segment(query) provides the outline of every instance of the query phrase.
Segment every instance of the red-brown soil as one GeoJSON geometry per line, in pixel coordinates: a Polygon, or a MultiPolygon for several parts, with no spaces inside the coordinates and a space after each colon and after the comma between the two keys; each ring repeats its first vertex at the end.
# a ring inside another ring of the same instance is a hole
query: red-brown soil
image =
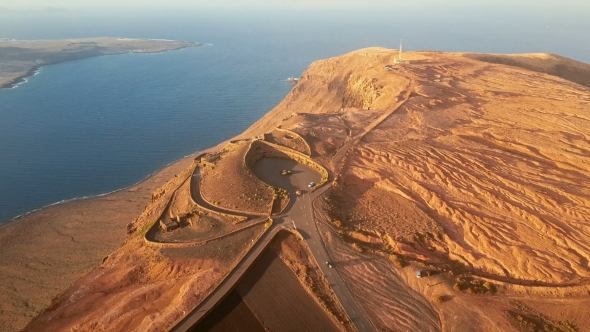
{"type": "MultiPolygon", "coordinates": [[[[502,57],[483,58],[479,55],[426,52],[409,53],[404,56],[411,64],[390,67],[397,52],[373,47],[312,64],[286,99],[238,138],[250,138],[273,131],[279,125],[300,134],[311,147],[312,156],[332,171],[336,189],[314,206],[329,253],[365,312],[378,330],[455,331],[582,330],[589,325],[590,239],[590,119],[588,115],[590,89],[582,84],[589,66],[550,56],[510,56],[510,66],[502,64],[502,57]],[[416,279],[416,270],[433,271],[431,276],[416,279]]],[[[223,273],[211,268],[204,286],[178,272],[165,272],[191,250],[185,249],[168,257],[142,245],[136,239],[162,208],[163,199],[156,199],[129,227],[132,234],[127,245],[104,263],[118,272],[107,281],[90,272],[77,285],[56,299],[55,305],[30,325],[52,320],[52,311],[64,313],[64,324],[102,324],[125,312],[129,314],[116,321],[115,328],[161,328],[177,320],[184,309],[199,302],[186,294],[206,294],[223,273]],[[132,293],[146,298],[151,286],[160,299],[156,307],[131,306],[132,293]],[[101,279],[107,290],[122,286],[125,292],[89,293],[77,298],[84,288],[99,284],[101,279]],[[92,311],[86,304],[93,302],[116,306],[113,312],[92,311]],[[157,307],[167,309],[156,314],[157,307]]],[[[213,169],[204,172],[204,195],[219,206],[267,212],[272,195],[243,165],[244,147],[226,151],[213,169]]],[[[302,271],[306,258],[283,248],[280,254],[294,271],[302,271]]],[[[201,260],[187,265],[190,272],[199,275],[198,268],[212,266],[201,260]]]]}
{"type": "Polygon", "coordinates": [[[167,212],[167,216],[175,216],[179,214],[185,214],[190,212],[196,209],[197,205],[193,203],[190,192],[191,188],[191,180],[189,177],[175,192],[167,212]]]}
{"type": "Polygon", "coordinates": [[[29,321],[50,304],[53,297],[67,289],[82,275],[100,264],[102,259],[121,246],[125,240],[126,226],[144,210],[150,199],[153,192],[183,170],[190,166],[193,159],[189,157],[164,169],[140,184],[124,190],[105,196],[55,205],[30,214],[17,221],[0,228],[0,307],[0,331],[13,331],[22,329],[29,321]]]}
{"type": "Polygon", "coordinates": [[[532,54],[518,54],[514,55],[506,54],[465,54],[466,56],[474,59],[491,63],[502,64],[526,69],[537,72],[550,74],[579,84],[590,88],[590,69],[587,64],[563,57],[553,54],[542,53],[532,54]]]}
{"type": "Polygon", "coordinates": [[[174,217],[180,214],[187,214],[187,220],[182,223],[180,228],[170,232],[163,232],[161,228],[157,226],[150,230],[147,236],[148,240],[159,242],[193,243],[206,240],[232,232],[251,224],[245,221],[246,217],[241,217],[222,214],[207,210],[192,201],[190,191],[191,183],[189,178],[175,191],[171,201],[164,213],[164,217],[174,217]]]}
{"type": "Polygon", "coordinates": [[[296,133],[291,131],[277,129],[270,133],[264,135],[264,140],[279,145],[298,151],[307,155],[312,154],[309,147],[304,139],[296,133]]]}
{"type": "Polygon", "coordinates": [[[240,284],[238,290],[246,303],[269,331],[336,331],[340,330],[313,297],[305,291],[297,277],[281,259],[272,251],[266,251],[258,260],[240,284]]]}
{"type": "Polygon", "coordinates": [[[76,284],[53,300],[52,305],[27,326],[26,331],[36,331],[40,329],[47,331],[81,330],[122,331],[160,331],[168,329],[205,298],[247,251],[255,239],[259,237],[265,229],[262,225],[198,247],[166,249],[161,250],[146,246],[140,237],[136,237],[112,255],[99,267],[82,277],[76,284]]]}
{"type": "Polygon", "coordinates": [[[325,234],[324,238],[335,266],[348,285],[368,317],[378,331],[440,331],[442,326],[439,316],[433,306],[426,297],[410,287],[395,271],[394,265],[385,258],[368,253],[360,253],[333,233],[328,231],[326,227],[321,227],[320,231],[325,234]]]}
{"type": "MultiPolygon", "coordinates": [[[[590,324],[581,308],[588,300],[589,267],[590,173],[590,120],[586,114],[590,103],[590,89],[574,82],[582,83],[589,66],[549,55],[511,55],[511,66],[474,60],[472,55],[426,52],[405,54],[410,64],[388,70],[385,66],[392,65],[395,52],[383,49],[365,49],[336,58],[315,62],[283,102],[251,128],[252,133],[276,118],[287,119],[280,124],[295,131],[299,128],[325,135],[327,131],[314,130],[312,118],[322,124],[331,116],[334,129],[353,128],[349,137],[359,137],[355,142],[333,129],[335,156],[343,155],[343,167],[336,170],[337,187],[328,203],[334,204],[330,220],[325,221],[335,236],[349,244],[346,259],[357,263],[358,271],[350,270],[349,279],[365,308],[373,308],[372,321],[386,329],[401,324],[411,330],[474,330],[516,330],[509,317],[512,296],[526,303],[536,300],[548,309],[554,303],[564,303],[563,311],[547,309],[544,314],[555,322],[571,320],[579,329],[590,324]],[[467,295],[452,288],[458,273],[466,273],[498,287],[498,295],[467,295]],[[431,285],[437,277],[445,288],[417,286],[415,270],[424,268],[411,262],[425,262],[445,271],[440,276],[425,278],[431,285]],[[411,293],[404,304],[389,290],[398,273],[385,272],[397,265],[406,265],[401,287],[411,293]],[[412,81],[410,98],[397,109],[397,97],[407,86],[407,79],[412,81]],[[363,136],[363,129],[372,126],[378,115],[393,112],[363,136]],[[338,113],[364,114],[346,122],[337,120],[338,113]],[[371,256],[381,262],[382,269],[369,264],[371,256]],[[401,306],[415,309],[401,310],[400,316],[392,315],[401,306]],[[349,91],[356,90],[360,99],[350,98],[349,91]],[[565,65],[567,74],[554,69],[565,65]],[[427,311],[432,319],[421,319],[427,311]],[[347,151],[337,150],[342,145],[347,151]]],[[[317,144],[310,138],[313,154],[318,153],[317,144]]],[[[316,141],[328,141],[327,136],[316,141]]]]}
{"type": "Polygon", "coordinates": [[[272,189],[261,181],[248,170],[244,162],[244,157],[249,148],[249,143],[243,142],[236,144],[227,144],[219,155],[218,159],[214,160],[214,166],[208,166],[203,171],[201,186],[201,193],[206,200],[213,205],[226,209],[252,213],[267,214],[269,213],[273,195],[272,189]]]}
{"type": "Polygon", "coordinates": [[[299,114],[288,118],[280,125],[295,132],[305,139],[311,149],[311,156],[322,159],[327,159],[334,155],[337,149],[341,147],[351,131],[344,119],[340,114],[299,114]]]}
{"type": "Polygon", "coordinates": [[[441,60],[408,66],[406,70],[420,77],[416,93],[401,109],[365,137],[363,144],[355,148],[348,161],[348,173],[375,180],[375,186],[405,196],[434,219],[445,230],[444,247],[439,249],[452,259],[478,272],[504,280],[558,285],[589,280],[588,258],[590,254],[584,220],[589,220],[590,204],[587,188],[590,181],[588,164],[587,123],[584,107],[590,95],[588,89],[558,78],[503,66],[491,65],[475,61],[441,60]],[[443,75],[443,84],[430,83],[426,78],[437,73],[443,75]]]}
{"type": "MultiPolygon", "coordinates": [[[[431,52],[407,54],[411,64],[389,71],[384,66],[392,64],[393,52],[382,49],[366,49],[337,58],[315,62],[293,91],[269,116],[288,118],[294,109],[329,113],[350,105],[350,90],[368,100],[353,103],[358,113],[374,110],[385,112],[396,104],[398,96],[393,94],[403,91],[409,78],[415,86],[409,100],[368,134],[349,151],[342,176],[346,179],[359,179],[364,181],[340,182],[344,192],[360,192],[352,189],[360,183],[369,182],[372,186],[406,198],[432,220],[430,232],[436,239],[429,245],[439,247],[436,251],[476,272],[503,280],[547,284],[568,284],[587,280],[590,270],[587,266],[589,251],[585,220],[590,219],[588,151],[588,120],[585,113],[590,100],[589,89],[561,78],[517,68],[472,60],[462,55],[431,52]],[[321,108],[313,101],[315,96],[324,96],[321,108]],[[435,232],[441,228],[444,238],[438,241],[435,232]],[[358,81],[373,83],[359,86],[358,81]]],[[[371,217],[376,224],[395,223],[387,211],[381,218],[371,217]]],[[[359,201],[357,196],[350,195],[352,201],[359,201]]],[[[379,205],[374,210],[384,210],[379,205]]]]}
{"type": "Polygon", "coordinates": [[[352,330],[340,306],[334,300],[334,296],[321,274],[316,264],[309,260],[309,254],[303,242],[290,232],[282,230],[274,237],[269,246],[251,267],[236,287],[194,330],[199,331],[255,331],[260,329],[270,331],[329,331],[352,330]],[[337,321],[338,316],[342,319],[346,326],[337,321]]]}

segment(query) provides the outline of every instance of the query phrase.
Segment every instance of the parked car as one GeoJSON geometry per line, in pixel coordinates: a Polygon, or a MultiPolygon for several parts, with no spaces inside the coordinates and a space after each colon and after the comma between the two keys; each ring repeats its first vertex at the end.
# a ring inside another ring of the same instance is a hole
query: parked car
{"type": "Polygon", "coordinates": [[[315,182],[310,182],[308,186],[310,188],[314,187],[316,184],[315,182]]]}
{"type": "Polygon", "coordinates": [[[429,277],[438,273],[437,271],[433,270],[417,270],[416,275],[417,278],[422,278],[429,277]]]}

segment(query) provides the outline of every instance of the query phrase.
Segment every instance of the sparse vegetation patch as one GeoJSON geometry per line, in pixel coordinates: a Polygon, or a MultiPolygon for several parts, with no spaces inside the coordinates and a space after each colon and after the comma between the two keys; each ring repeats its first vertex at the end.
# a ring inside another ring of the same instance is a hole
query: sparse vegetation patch
{"type": "Polygon", "coordinates": [[[458,291],[464,291],[470,294],[492,294],[496,293],[496,287],[493,283],[479,279],[474,278],[470,276],[460,276],[455,279],[455,283],[453,288],[458,291]]]}
{"type": "Polygon", "coordinates": [[[579,332],[580,330],[576,325],[569,321],[556,321],[543,314],[536,312],[521,301],[513,301],[512,303],[515,308],[514,310],[509,310],[506,312],[512,325],[516,328],[523,332],[579,332]]]}

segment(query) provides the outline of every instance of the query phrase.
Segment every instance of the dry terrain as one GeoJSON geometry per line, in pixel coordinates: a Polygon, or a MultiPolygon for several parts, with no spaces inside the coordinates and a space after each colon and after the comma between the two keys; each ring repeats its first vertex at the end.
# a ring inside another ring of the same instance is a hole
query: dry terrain
{"type": "Polygon", "coordinates": [[[41,327],[45,331],[77,330],[82,331],[96,330],[107,331],[160,331],[168,329],[207,296],[247,251],[252,244],[251,240],[259,237],[264,230],[264,224],[244,231],[220,240],[211,242],[197,247],[160,249],[146,246],[139,236],[132,238],[120,249],[109,256],[101,266],[92,270],[65,292],[56,297],[51,305],[25,328],[26,331],[38,331],[41,327]]]}
{"type": "Polygon", "coordinates": [[[67,289],[82,275],[100,264],[102,259],[114,251],[124,242],[127,224],[139,215],[150,201],[152,193],[180,172],[190,166],[193,158],[188,158],[164,169],[145,181],[135,186],[106,196],[55,205],[33,213],[0,228],[0,317],[0,331],[12,331],[22,329],[29,321],[50,304],[53,297],[67,289]]]}
{"type": "Polygon", "coordinates": [[[326,113],[328,114],[297,114],[286,119],[281,125],[283,127],[293,131],[305,139],[310,148],[310,152],[313,157],[327,160],[334,155],[337,149],[341,148],[344,141],[350,134],[349,128],[346,124],[344,117],[338,114],[326,113]]]}
{"type": "Polygon", "coordinates": [[[273,190],[261,181],[248,169],[244,163],[245,156],[249,149],[249,143],[245,142],[238,142],[240,143],[226,145],[222,151],[216,154],[214,158],[211,158],[211,164],[206,167],[203,171],[201,190],[202,196],[211,204],[226,209],[257,214],[268,214],[269,210],[269,206],[272,202],[273,190]]]}
{"type": "Polygon", "coordinates": [[[351,330],[342,326],[338,319],[346,320],[339,305],[335,301],[329,287],[318,273],[319,269],[309,258],[309,254],[301,240],[287,230],[277,234],[267,249],[249,269],[234,291],[196,327],[194,331],[254,331],[258,330],[279,331],[332,331],[351,330]],[[314,298],[321,298],[321,305],[314,298]]]}
{"type": "Polygon", "coordinates": [[[33,75],[36,70],[42,66],[103,55],[108,55],[134,52],[139,53],[152,53],[198,46],[198,43],[162,40],[119,38],[89,38],[83,39],[41,40],[18,40],[0,39],[0,88],[9,88],[24,81],[27,76],[33,75]]]}
{"type": "Polygon", "coordinates": [[[247,222],[246,217],[228,215],[209,210],[195,203],[191,197],[191,178],[187,178],[184,182],[174,193],[169,204],[164,211],[164,218],[173,218],[182,214],[186,215],[186,220],[183,221],[181,227],[171,232],[162,232],[161,228],[157,225],[151,228],[146,235],[146,238],[151,241],[165,243],[194,243],[216,238],[223,235],[248,227],[256,221],[247,222]]]}
{"type": "Polygon", "coordinates": [[[590,325],[588,320],[590,235],[589,163],[590,151],[590,90],[586,85],[588,65],[546,54],[485,57],[481,55],[422,52],[405,54],[409,64],[393,66],[394,51],[373,48],[314,63],[283,102],[246,132],[255,132],[275,119],[283,119],[280,126],[297,132],[308,141],[315,156],[334,172],[335,187],[317,208],[318,213],[326,212],[325,236],[332,250],[338,238],[348,245],[345,253],[332,252],[346,263],[341,269],[356,289],[355,293],[378,327],[390,330],[402,323],[410,330],[472,330],[473,325],[488,331],[539,329],[555,326],[564,331],[581,330],[590,325]],[[431,269],[433,276],[421,280],[414,277],[419,269],[431,269]],[[528,313],[515,304],[521,302],[533,309],[528,313]],[[366,287],[360,280],[370,280],[366,287]],[[391,290],[393,280],[398,290],[391,290]]]}
{"type": "MultiPolygon", "coordinates": [[[[285,100],[236,139],[267,138],[285,146],[289,138],[275,133],[278,126],[301,136],[315,161],[329,169],[332,187],[313,203],[319,229],[334,265],[377,330],[452,331],[584,331],[590,324],[590,115],[590,90],[586,79],[590,66],[552,55],[491,55],[427,52],[405,53],[406,65],[393,65],[397,51],[372,47],[312,64],[285,100]]],[[[28,326],[96,328],[110,324],[112,330],[157,330],[170,326],[195,306],[234,265],[263,228],[244,231],[229,238],[194,248],[158,249],[145,245],[141,237],[167,209],[190,209],[186,188],[177,191],[190,175],[190,167],[153,194],[151,204],[129,225],[127,243],[55,300],[47,310],[28,326]],[[109,306],[108,312],[93,310],[92,302],[109,306]]],[[[210,158],[203,174],[202,195],[218,207],[250,212],[267,212],[273,192],[244,165],[249,143],[235,140],[210,158]]],[[[308,255],[298,249],[294,237],[274,245],[276,271],[259,299],[237,290],[249,308],[237,306],[238,317],[252,314],[265,325],[282,329],[289,324],[276,319],[279,306],[268,308],[268,290],[281,291],[276,278],[289,278],[320,299],[332,317],[331,324],[344,319],[338,306],[330,305],[331,292],[308,255]]],[[[282,292],[276,299],[286,301],[282,292]]]]}
{"type": "Polygon", "coordinates": [[[278,129],[270,133],[264,135],[264,140],[269,142],[283,146],[297,151],[305,154],[309,156],[311,153],[310,148],[305,140],[301,136],[296,133],[292,131],[282,129],[278,129]]]}

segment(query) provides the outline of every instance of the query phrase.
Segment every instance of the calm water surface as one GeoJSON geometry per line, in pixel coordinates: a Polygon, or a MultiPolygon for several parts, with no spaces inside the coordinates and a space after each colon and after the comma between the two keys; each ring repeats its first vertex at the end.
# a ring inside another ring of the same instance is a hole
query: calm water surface
{"type": "Polygon", "coordinates": [[[44,67],[38,75],[16,89],[0,90],[0,220],[5,220],[52,203],[73,198],[101,194],[132,185],[166,165],[189,154],[214,145],[240,133],[277,104],[292,89],[284,80],[290,76],[298,76],[312,61],[348,52],[362,47],[377,46],[396,48],[401,37],[407,50],[433,50],[501,53],[546,52],[556,53],[590,63],[590,49],[586,32],[590,31],[590,21],[583,11],[571,9],[527,11],[523,8],[467,7],[436,8],[415,6],[391,11],[320,13],[316,12],[199,15],[163,13],[143,16],[89,16],[83,19],[77,14],[0,14],[0,38],[34,39],[112,36],[190,40],[214,45],[157,54],[131,54],[93,58],[44,67]]]}

